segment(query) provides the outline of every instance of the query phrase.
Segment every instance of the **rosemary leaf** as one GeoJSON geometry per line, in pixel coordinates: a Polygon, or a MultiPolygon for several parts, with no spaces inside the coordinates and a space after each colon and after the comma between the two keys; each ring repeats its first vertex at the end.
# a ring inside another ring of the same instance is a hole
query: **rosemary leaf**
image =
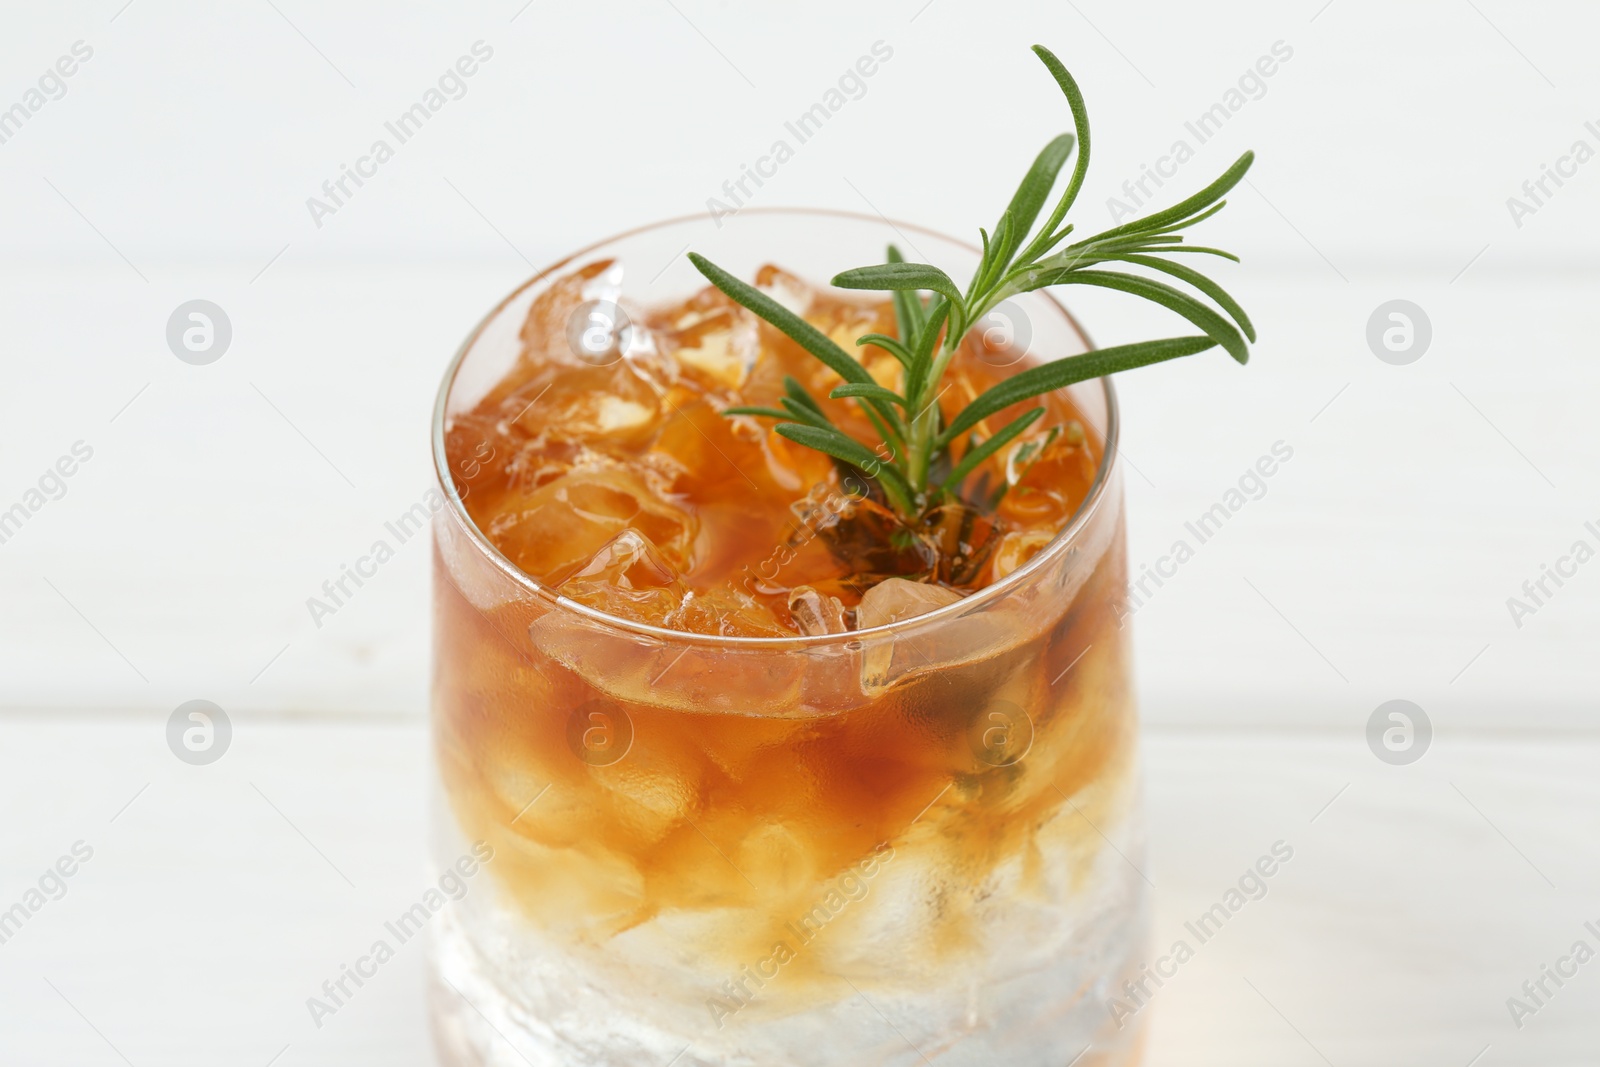
{"type": "Polygon", "coordinates": [[[844,289],[886,291],[933,291],[945,296],[958,306],[962,300],[962,295],[953,281],[939,268],[924,264],[902,262],[880,264],[857,268],[840,273],[833,278],[831,284],[844,289]]]}
{"type": "Polygon", "coordinates": [[[909,369],[913,361],[913,355],[900,340],[880,333],[870,333],[858,338],[856,343],[858,347],[870,344],[883,348],[887,351],[904,367],[909,369]]]}
{"type": "Polygon", "coordinates": [[[878,482],[896,508],[906,515],[911,512],[911,492],[902,475],[894,466],[859,442],[837,430],[828,430],[786,423],[776,426],[777,432],[784,437],[845,462],[878,482]]]}
{"type": "MultiPolygon", "coordinates": [[[[884,443],[878,453],[836,428],[800,382],[786,378],[782,408],[734,408],[729,413],[782,419],[775,431],[875,478],[894,508],[910,519],[960,490],[964,480],[1047,411],[1036,406],[952,462],[950,446],[984,420],[1010,406],[1075,383],[1220,347],[1244,364],[1257,331],[1242,307],[1219,283],[1168,254],[1191,253],[1238,261],[1233,254],[1214,247],[1186,244],[1182,232],[1216,215],[1255,159],[1248,151],[1206,187],[1168,208],[1068,244],[1075,227],[1065,220],[1086,180],[1091,144],[1087,107],[1077,82],[1053,53],[1039,45],[1033,49],[1064,96],[1072,116],[1074,132],[1057,135],[1037,154],[992,231],[979,229],[982,253],[965,292],[943,270],[930,264],[906,263],[897,246],[888,245],[885,262],[844,271],[832,279],[838,288],[890,292],[899,337],[870,332],[855,343],[880,346],[903,366],[903,386],[899,393],[876,382],[863,366],[824,334],[762,292],[691,253],[693,264],[718,288],[793,340],[845,380],[829,397],[855,400],[884,443]],[[1206,334],[1125,345],[1032,366],[992,386],[948,420],[939,403],[948,388],[942,380],[977,320],[1011,296],[1056,285],[1089,285],[1128,293],[1172,310],[1206,334]],[[1074,152],[1072,171],[1043,225],[1035,225],[1074,152]],[[1104,268],[1105,264],[1122,264],[1169,277],[1193,292],[1146,275],[1104,268]]],[[[990,498],[985,481],[979,480],[980,497],[990,498]]]]}
{"type": "Polygon", "coordinates": [[[1253,325],[1242,307],[1221,286],[1194,269],[1181,264],[1167,262],[1157,257],[1132,254],[1123,254],[1112,258],[1162,272],[1178,278],[1202,292],[1228,313],[1244,334],[1252,343],[1257,339],[1253,325]]]}
{"type": "Polygon", "coordinates": [[[969,450],[944,479],[941,486],[948,493],[959,487],[964,479],[980,464],[1023,432],[1045,414],[1045,408],[1037,407],[1018,417],[985,441],[969,450]]]}
{"type": "Polygon", "coordinates": [[[1242,364],[1248,361],[1248,351],[1244,339],[1233,325],[1199,301],[1178,289],[1154,280],[1122,273],[1079,269],[1057,272],[1053,277],[1046,271],[1046,279],[1026,287],[1030,289],[1051,285],[1083,284],[1118,290],[1142,297],[1172,310],[1203,330],[1217,343],[1223,346],[1235,360],[1242,364]]]}
{"type": "Polygon", "coordinates": [[[940,445],[946,445],[982,419],[1021,401],[1074,384],[1118,372],[1202,352],[1217,345],[1210,337],[1192,336],[1137,343],[1098,350],[1032,367],[996,384],[977,397],[959,413],[939,439],[940,445]]]}
{"type": "Polygon", "coordinates": [[[723,293],[781,331],[847,381],[872,381],[871,377],[861,365],[823,333],[764,293],[730,274],[696,253],[690,252],[688,256],[696,268],[723,293]]]}
{"type": "Polygon", "coordinates": [[[721,413],[726,416],[734,416],[738,415],[773,418],[786,420],[792,417],[788,412],[773,408],[758,406],[737,406],[724,409],[721,413]]]}
{"type": "Polygon", "coordinates": [[[861,383],[847,383],[833,389],[830,394],[830,398],[875,397],[904,408],[907,403],[904,397],[880,385],[861,383]]]}

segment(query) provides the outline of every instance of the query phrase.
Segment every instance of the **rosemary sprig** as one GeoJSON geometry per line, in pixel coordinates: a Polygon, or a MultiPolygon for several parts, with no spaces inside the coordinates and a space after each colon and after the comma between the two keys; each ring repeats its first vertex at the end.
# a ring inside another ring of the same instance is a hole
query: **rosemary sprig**
{"type": "Polygon", "coordinates": [[[880,435],[878,451],[841,431],[797,381],[788,378],[781,408],[738,407],[724,414],[775,418],[777,433],[849,465],[876,482],[891,505],[908,519],[958,496],[963,481],[985,461],[1025,432],[1046,410],[1035,406],[980,441],[972,432],[985,419],[1017,403],[1089,379],[1221,347],[1242,365],[1257,334],[1246,313],[1222,287],[1194,268],[1168,257],[1177,253],[1211,255],[1238,262],[1236,256],[1215,248],[1185,244],[1182,232],[1223,209],[1225,195],[1241,180],[1255,158],[1248,151],[1210,185],[1174,206],[1066,245],[1074,227],[1063,222],[1083,186],[1090,155],[1090,130],[1082,93],[1056,55],[1037,44],[1034,49],[1067,99],[1076,132],[1055,137],[1038,155],[991,233],[980,228],[983,254],[965,292],[938,266],[907,262],[892,245],[884,263],[844,271],[831,280],[836,287],[891,293],[899,337],[871,333],[855,342],[884,348],[903,368],[901,393],[878,384],[854,356],[766,294],[692,252],[688,257],[714,286],[794,340],[844,380],[829,397],[854,399],[880,435]],[[998,383],[974,399],[946,424],[938,402],[943,376],[970,329],[990,311],[1011,296],[1056,285],[1089,285],[1129,293],[1168,308],[1193,324],[1202,333],[1103,349],[1034,366],[998,383]],[[1074,149],[1077,157],[1065,188],[1043,225],[1035,233],[1035,223],[1074,149]],[[1105,268],[1113,263],[1156,273],[1194,290],[1144,274],[1105,268]],[[950,451],[965,433],[967,440],[958,459],[950,451]]]}

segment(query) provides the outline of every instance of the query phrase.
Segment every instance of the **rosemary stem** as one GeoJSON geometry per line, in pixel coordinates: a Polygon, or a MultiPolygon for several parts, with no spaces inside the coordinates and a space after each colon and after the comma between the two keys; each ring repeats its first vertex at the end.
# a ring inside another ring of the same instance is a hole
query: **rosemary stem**
{"type": "MultiPolygon", "coordinates": [[[[891,293],[899,337],[867,334],[856,345],[878,340],[904,367],[900,391],[873,380],[858,354],[850,354],[812,322],[693,252],[690,261],[721,291],[790,338],[844,380],[829,396],[855,398],[883,444],[870,448],[831,423],[800,383],[791,381],[783,409],[737,406],[726,413],[777,418],[776,432],[876,478],[893,508],[910,521],[941,500],[960,499],[961,481],[990,459],[1006,463],[1001,452],[1047,412],[1041,405],[992,430],[988,421],[1026,400],[1096,377],[1222,347],[1238,363],[1246,362],[1257,332],[1242,308],[1218,283],[1179,261],[1194,253],[1238,260],[1222,249],[1186,244],[1181,232],[1214,215],[1254,161],[1248,151],[1207,187],[1170,207],[1067,244],[1076,226],[1065,221],[1084,186],[1091,146],[1087,111],[1077,83],[1053,53],[1039,45],[1034,50],[1061,89],[1073,114],[1074,134],[1060,134],[1039,153],[992,233],[980,229],[983,250],[965,292],[938,266],[909,262],[890,244],[885,262],[844,271],[831,280],[839,288],[891,293]],[[948,423],[943,416],[941,383],[969,330],[1011,297],[1057,285],[1086,285],[1128,293],[1168,309],[1198,328],[1202,334],[1123,345],[1061,360],[1042,360],[954,405],[948,423]],[[1034,225],[1074,148],[1078,154],[1065,188],[1041,228],[1034,225]],[[963,435],[969,444],[955,463],[949,449],[963,435]],[[1123,264],[1166,277],[1106,268],[1123,264]],[[929,485],[935,465],[943,472],[939,486],[929,485]]],[[[1021,441],[1015,447],[1040,452],[1055,438],[1048,428],[1044,440],[1021,441]]]]}
{"type": "Polygon", "coordinates": [[[926,493],[939,421],[938,394],[932,394],[932,386],[940,382],[959,345],[959,336],[952,345],[947,335],[926,379],[928,386],[918,398],[916,413],[910,432],[911,439],[908,443],[908,482],[919,495],[926,493]]]}

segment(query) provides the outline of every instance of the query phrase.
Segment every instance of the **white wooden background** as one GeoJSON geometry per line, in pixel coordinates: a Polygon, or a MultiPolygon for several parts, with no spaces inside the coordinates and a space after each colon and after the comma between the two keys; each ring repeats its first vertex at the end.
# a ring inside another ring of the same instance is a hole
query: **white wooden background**
{"type": "MultiPolygon", "coordinates": [[[[590,7],[518,0],[460,6],[95,0],[0,10],[0,110],[81,39],[94,54],[0,150],[0,510],[81,439],[95,454],[0,552],[0,906],[81,836],[99,850],[66,897],[0,951],[0,1062],[118,1063],[87,1020],[135,1062],[282,1062],[426,1062],[415,958],[334,1027],[312,1032],[300,1005],[352,937],[421,884],[428,550],[414,541],[319,629],[304,604],[428,486],[426,420],[441,367],[476,316],[540,264],[616,229],[699,209],[880,39],[894,55],[754,201],[875,211],[963,234],[988,223],[1035,149],[1069,120],[1026,45],[1049,43],[1080,76],[1095,119],[1096,153],[1080,225],[1109,223],[1105,203],[1280,40],[1294,53],[1180,173],[1185,192],[1253,146],[1261,162],[1211,232],[1247,262],[1226,275],[1263,332],[1250,368],[1207,357],[1123,380],[1133,560],[1152,563],[1277,440],[1295,457],[1134,619],[1149,745],[1158,936],[1215,894],[1277,836],[1304,842],[1304,864],[1158,1007],[1155,1063],[1468,1063],[1577,1063],[1595,1044],[1595,976],[1586,972],[1518,1033],[1503,1002],[1595,917],[1594,713],[1600,672],[1600,564],[1586,566],[1518,629],[1505,602],[1600,521],[1595,318],[1600,161],[1586,165],[1518,227],[1505,202],[1600,124],[1594,5],[1473,0],[1256,3],[819,2],[789,15],[728,0],[654,0],[590,7]],[[495,54],[425,129],[319,229],[304,203],[480,39],[495,54]],[[214,700],[235,716],[237,747],[212,768],[183,767],[163,747],[165,714],[192,697],[214,700]],[[1375,705],[1400,696],[1432,716],[1436,750],[1414,767],[1388,768],[1366,752],[1361,730],[1375,705]],[[221,304],[234,324],[231,349],[210,367],[179,363],[163,338],[171,310],[195,297],[221,304]],[[1364,340],[1371,311],[1397,297],[1426,309],[1433,346],[1409,367],[1380,363],[1364,340]],[[931,165],[926,147],[949,128],[981,131],[931,165]],[[353,892],[305,840],[346,868],[353,892]]],[[[1077,311],[1104,344],[1172,328],[1157,311],[1076,293],[1077,311]]]]}

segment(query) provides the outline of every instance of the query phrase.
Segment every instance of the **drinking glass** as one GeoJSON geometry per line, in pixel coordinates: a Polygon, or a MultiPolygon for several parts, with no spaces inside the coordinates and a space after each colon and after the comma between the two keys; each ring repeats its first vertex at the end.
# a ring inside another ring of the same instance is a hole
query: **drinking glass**
{"type": "MultiPolygon", "coordinates": [[[[890,625],[832,635],[756,639],[681,632],[604,614],[543,585],[502,556],[464,508],[484,456],[446,452],[452,420],[473,408],[521,354],[529,306],[556,280],[596,260],[612,259],[609,328],[632,330],[626,311],[677,303],[706,285],[682,255],[691,247],[744,279],[769,261],[816,284],[843,268],[882,260],[887,243],[962,278],[978,261],[971,246],[917,227],[835,212],[745,210],[715,221],[703,216],[663,222],[609,239],[554,264],[510,295],[475,328],[448,369],[438,398],[432,438],[442,504],[433,516],[435,624],[432,724],[437,786],[433,853],[439,865],[474,870],[463,896],[431,919],[431,1007],[439,1051],[449,1064],[624,1067],[834,1067],[935,1064],[939,1067],[1103,1067],[1137,1061],[1144,1019],[1115,1019],[1107,1006],[1137,969],[1147,924],[1129,639],[1118,618],[1126,570],[1116,401],[1107,380],[1071,387],[1099,468],[1088,496],[1059,534],[1017,571],[949,606],[890,625]]],[[[1030,362],[1081,353],[1088,344],[1072,317],[1046,293],[1018,296],[981,328],[1008,332],[1001,347],[1030,362]]]]}

